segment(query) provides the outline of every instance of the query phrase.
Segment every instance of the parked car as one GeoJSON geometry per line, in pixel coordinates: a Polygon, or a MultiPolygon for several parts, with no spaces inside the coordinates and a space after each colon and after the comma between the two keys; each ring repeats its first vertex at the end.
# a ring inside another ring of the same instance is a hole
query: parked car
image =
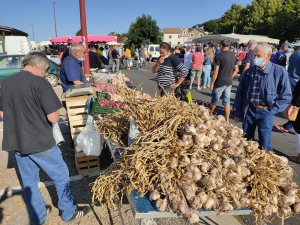
{"type": "MultiPolygon", "coordinates": [[[[25,54],[20,54],[18,55],[0,55],[0,82],[5,78],[14,74],[18,72],[24,68],[23,63],[22,63],[25,56],[25,54]]],[[[59,65],[54,62],[50,60],[50,66],[47,72],[44,77],[46,78],[53,87],[57,86],[57,85],[59,81],[59,74],[60,72],[59,65]]]]}
{"type": "Polygon", "coordinates": [[[160,50],[159,46],[161,45],[153,45],[151,44],[147,46],[148,55],[150,55],[151,53],[152,57],[152,61],[155,60],[157,60],[160,56],[160,50]]]}

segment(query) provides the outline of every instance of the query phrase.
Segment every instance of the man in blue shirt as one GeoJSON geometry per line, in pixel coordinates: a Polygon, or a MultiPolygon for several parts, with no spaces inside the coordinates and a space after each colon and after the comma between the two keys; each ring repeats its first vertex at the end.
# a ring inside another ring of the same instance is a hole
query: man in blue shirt
{"type": "Polygon", "coordinates": [[[249,68],[253,66],[254,66],[254,50],[257,45],[257,42],[254,40],[249,40],[247,44],[247,46],[249,50],[246,54],[245,58],[244,59],[245,66],[244,67],[243,71],[241,75],[243,75],[244,72],[249,68]]]}
{"type": "Polygon", "coordinates": [[[62,64],[60,71],[60,77],[62,85],[63,91],[64,92],[65,92],[73,85],[78,85],[87,83],[87,81],[84,75],[82,68],[82,62],[83,62],[85,58],[86,50],[82,43],[73,43],[71,46],[70,53],[68,57],[66,57],[62,64]]]}
{"type": "MultiPolygon", "coordinates": [[[[294,46],[297,47],[297,51],[294,52],[289,58],[288,76],[289,78],[291,89],[293,92],[294,90],[296,85],[299,80],[300,76],[300,43],[296,43],[298,44],[294,46]]],[[[274,127],[278,130],[286,133],[290,131],[292,127],[292,123],[293,122],[289,121],[288,122],[281,126],[277,124],[274,124],[274,127]]]]}
{"type": "Polygon", "coordinates": [[[286,63],[287,59],[286,54],[288,49],[288,45],[285,43],[284,42],[281,46],[281,49],[272,57],[271,62],[276,64],[279,65],[284,66],[282,67],[286,68],[286,63]]]}
{"type": "Polygon", "coordinates": [[[249,140],[254,139],[255,130],[258,126],[259,143],[261,147],[268,151],[273,151],[271,145],[271,141],[274,113],[283,112],[291,101],[292,95],[287,73],[286,69],[278,65],[271,63],[270,59],[272,52],[270,45],[263,43],[255,48],[254,55],[254,66],[245,71],[238,86],[234,103],[234,118],[237,123],[243,120],[243,130],[245,134],[244,136],[249,140]]]}

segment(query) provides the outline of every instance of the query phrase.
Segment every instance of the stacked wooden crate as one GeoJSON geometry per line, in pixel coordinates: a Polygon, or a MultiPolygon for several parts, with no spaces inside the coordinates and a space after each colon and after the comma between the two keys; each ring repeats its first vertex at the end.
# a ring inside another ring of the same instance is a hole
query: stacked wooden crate
{"type": "MultiPolygon", "coordinates": [[[[67,112],[69,123],[71,136],[74,142],[75,147],[76,149],[76,139],[79,134],[83,129],[85,127],[88,115],[85,111],[86,106],[86,102],[89,97],[90,96],[79,96],[77,97],[65,98],[63,94],[62,98],[63,99],[61,100],[66,102],[67,112]]],[[[86,156],[83,152],[79,152],[79,153],[75,151],[75,159],[78,172],[78,174],[86,174],[92,172],[101,170],[100,169],[100,157],[98,156],[86,156]]]]}

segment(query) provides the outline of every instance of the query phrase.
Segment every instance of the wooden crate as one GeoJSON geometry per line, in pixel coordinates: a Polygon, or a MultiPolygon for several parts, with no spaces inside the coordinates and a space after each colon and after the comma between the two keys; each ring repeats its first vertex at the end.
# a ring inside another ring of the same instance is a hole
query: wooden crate
{"type": "MultiPolygon", "coordinates": [[[[76,146],[76,139],[79,134],[83,129],[85,127],[88,115],[85,111],[86,103],[86,102],[89,97],[90,96],[80,96],[76,97],[66,98],[63,95],[61,100],[66,102],[66,103],[68,119],[69,119],[70,130],[71,136],[74,142],[75,148],[76,146]]],[[[75,152],[75,158],[77,170],[78,170],[78,174],[86,174],[92,172],[101,170],[100,169],[100,157],[98,156],[87,156],[82,152],[78,152],[80,153],[75,152]]]]}
{"type": "Polygon", "coordinates": [[[78,174],[86,174],[92,172],[99,171],[100,169],[100,157],[98,156],[87,156],[82,152],[78,152],[80,153],[75,153],[76,166],[78,171],[78,174]]]}

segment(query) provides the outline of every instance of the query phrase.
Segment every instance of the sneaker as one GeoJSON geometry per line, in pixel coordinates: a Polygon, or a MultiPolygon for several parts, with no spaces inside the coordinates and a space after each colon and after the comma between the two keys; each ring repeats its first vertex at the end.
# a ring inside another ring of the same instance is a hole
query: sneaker
{"type": "Polygon", "coordinates": [[[189,89],[192,89],[192,86],[190,86],[189,89]]]}
{"type": "Polygon", "coordinates": [[[210,88],[210,85],[206,85],[207,88],[210,88]]]}
{"type": "MultiPolygon", "coordinates": [[[[46,204],[46,215],[50,214],[52,210],[52,206],[48,204],[46,204]]],[[[45,221],[41,223],[41,225],[45,223],[45,221]]]]}
{"type": "Polygon", "coordinates": [[[198,85],[197,90],[201,90],[201,87],[199,86],[198,85]]]}
{"type": "Polygon", "coordinates": [[[205,89],[206,87],[206,85],[202,85],[201,88],[205,89]]]}
{"type": "Polygon", "coordinates": [[[91,210],[90,206],[83,206],[81,207],[77,207],[77,208],[74,213],[72,217],[67,221],[65,222],[70,222],[70,221],[78,219],[84,216],[91,210]]]}

